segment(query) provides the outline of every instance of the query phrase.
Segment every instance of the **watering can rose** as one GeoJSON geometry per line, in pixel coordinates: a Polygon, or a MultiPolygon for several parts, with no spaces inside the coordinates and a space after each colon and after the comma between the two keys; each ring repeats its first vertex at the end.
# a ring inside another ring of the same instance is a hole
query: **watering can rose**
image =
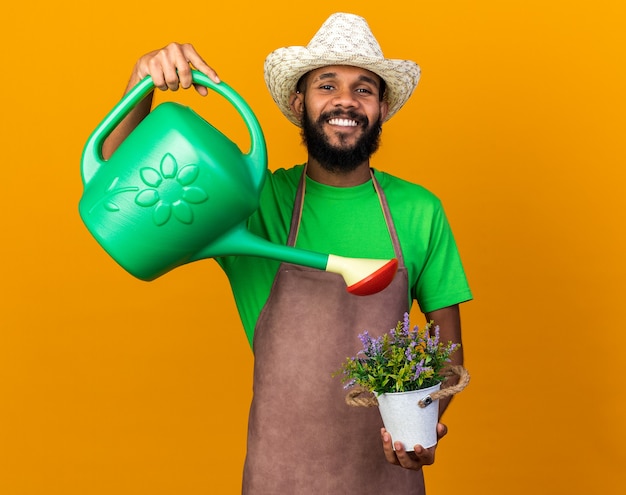
{"type": "Polygon", "coordinates": [[[431,387],[445,380],[442,371],[450,361],[450,357],[461,345],[451,342],[444,343],[440,341],[439,327],[431,321],[422,328],[410,327],[409,314],[405,313],[403,321],[399,321],[396,328],[374,339],[367,330],[358,336],[364,347],[353,357],[348,358],[334,375],[343,375],[346,389],[357,385],[377,395],[388,393],[413,391],[431,387]]]}

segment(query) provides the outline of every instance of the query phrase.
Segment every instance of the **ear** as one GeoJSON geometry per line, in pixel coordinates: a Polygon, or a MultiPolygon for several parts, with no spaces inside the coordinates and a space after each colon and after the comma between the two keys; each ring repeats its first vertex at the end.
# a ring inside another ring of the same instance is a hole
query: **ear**
{"type": "Polygon", "coordinates": [[[389,105],[386,99],[381,102],[380,101],[380,106],[381,122],[385,121],[388,114],[389,109],[389,105]]]}
{"type": "Polygon", "coordinates": [[[298,91],[291,93],[289,98],[290,106],[292,112],[298,120],[301,120],[304,110],[304,94],[298,91]]]}

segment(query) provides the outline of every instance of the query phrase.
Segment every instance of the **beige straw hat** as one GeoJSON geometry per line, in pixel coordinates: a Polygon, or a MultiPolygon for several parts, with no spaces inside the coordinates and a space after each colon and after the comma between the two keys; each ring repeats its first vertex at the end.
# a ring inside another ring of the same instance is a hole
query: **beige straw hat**
{"type": "Polygon", "coordinates": [[[289,105],[289,97],[296,89],[296,84],[303,75],[314,69],[331,65],[348,65],[366,69],[377,74],[385,81],[387,89],[384,97],[390,106],[386,121],[401,108],[411,95],[420,78],[420,68],[414,61],[405,60],[385,59],[379,44],[370,29],[365,19],[356,15],[344,13],[335,13],[328,18],[306,47],[294,46],[279,48],[268,55],[264,63],[265,80],[270,93],[284,115],[295,125],[300,126],[300,122],[292,112],[289,105]]]}

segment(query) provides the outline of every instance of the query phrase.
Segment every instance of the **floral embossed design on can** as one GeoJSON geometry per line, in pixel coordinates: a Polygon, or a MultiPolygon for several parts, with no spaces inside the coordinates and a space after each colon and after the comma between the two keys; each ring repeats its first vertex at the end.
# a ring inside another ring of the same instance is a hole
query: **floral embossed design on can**
{"type": "Polygon", "coordinates": [[[164,225],[173,217],[185,224],[191,224],[194,218],[192,205],[202,203],[208,199],[206,191],[200,187],[193,185],[199,175],[200,169],[198,165],[192,164],[180,167],[172,154],[166,153],[161,160],[158,170],[151,167],[143,167],[140,172],[142,181],[147,187],[139,192],[135,199],[136,204],[142,207],[153,207],[153,221],[158,226],[164,225]]]}

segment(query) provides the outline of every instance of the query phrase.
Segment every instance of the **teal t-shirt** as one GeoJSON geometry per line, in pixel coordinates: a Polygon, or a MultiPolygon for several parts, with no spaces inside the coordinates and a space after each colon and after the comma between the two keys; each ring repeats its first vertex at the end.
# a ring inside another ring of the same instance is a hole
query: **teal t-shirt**
{"type": "MultiPolygon", "coordinates": [[[[438,198],[422,187],[385,173],[375,170],[375,174],[386,197],[399,239],[409,279],[410,294],[406,294],[409,301],[416,300],[422,312],[434,311],[472,298],[454,239],[442,206],[438,198]]],[[[307,177],[305,199],[296,247],[322,253],[351,257],[388,259],[394,257],[393,247],[380,202],[371,180],[358,186],[346,188],[329,186],[315,182],[307,177]]],[[[229,256],[217,259],[228,276],[247,337],[252,344],[256,321],[267,300],[280,262],[268,259],[248,256],[229,256]]],[[[288,236],[296,191],[304,167],[299,165],[289,169],[281,169],[268,173],[261,196],[259,209],[249,218],[248,227],[251,232],[278,244],[285,244],[288,236]]]]}

